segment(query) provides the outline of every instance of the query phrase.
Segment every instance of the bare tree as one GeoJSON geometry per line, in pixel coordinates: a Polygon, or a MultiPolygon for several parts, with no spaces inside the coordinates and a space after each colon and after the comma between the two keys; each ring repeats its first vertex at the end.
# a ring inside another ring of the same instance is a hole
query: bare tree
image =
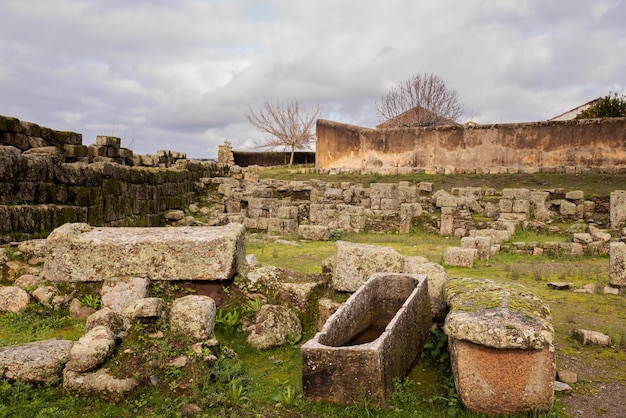
{"type": "Polygon", "coordinates": [[[463,111],[463,106],[459,101],[457,92],[448,88],[446,82],[439,76],[429,73],[415,74],[389,90],[376,105],[377,112],[384,127],[399,127],[424,126],[444,124],[458,121],[463,111]]]}
{"type": "Polygon", "coordinates": [[[261,142],[254,142],[258,148],[268,148],[283,147],[291,150],[289,166],[293,164],[295,150],[305,148],[314,140],[315,136],[313,131],[315,122],[321,112],[318,104],[308,109],[302,109],[300,102],[296,99],[283,102],[270,99],[266,100],[257,113],[250,108],[245,116],[253,126],[265,133],[265,139],[261,142]]]}

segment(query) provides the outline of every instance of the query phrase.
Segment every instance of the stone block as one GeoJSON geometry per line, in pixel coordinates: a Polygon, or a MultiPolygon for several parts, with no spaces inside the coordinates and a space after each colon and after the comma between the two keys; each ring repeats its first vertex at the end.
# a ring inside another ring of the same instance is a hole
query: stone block
{"type": "Polygon", "coordinates": [[[626,244],[623,242],[611,242],[609,246],[609,283],[611,286],[622,287],[626,287],[626,244]]]}
{"type": "Polygon", "coordinates": [[[440,231],[440,235],[450,235],[453,233],[454,227],[454,215],[452,214],[442,214],[441,216],[440,231]]]}
{"type": "Polygon", "coordinates": [[[505,199],[517,200],[521,199],[526,200],[530,199],[530,190],[523,188],[506,188],[502,190],[502,198],[505,199]]]}
{"type": "Polygon", "coordinates": [[[477,258],[480,259],[486,260],[490,259],[491,252],[492,240],[490,237],[463,237],[461,240],[461,248],[473,248],[477,250],[477,258]]]}
{"type": "Polygon", "coordinates": [[[60,378],[65,365],[69,360],[70,356],[70,352],[74,343],[73,341],[52,339],[5,347],[0,347],[0,377],[11,380],[18,380],[25,383],[33,383],[38,384],[51,383],[60,378]]]}
{"type": "Polygon", "coordinates": [[[610,220],[611,228],[617,229],[623,226],[626,219],[626,191],[622,190],[617,190],[610,193],[610,220]]]}
{"type": "Polygon", "coordinates": [[[550,410],[553,404],[555,375],[553,333],[549,307],[522,286],[504,285],[486,279],[449,279],[444,286],[444,294],[450,310],[444,325],[444,332],[449,336],[449,348],[456,387],[463,404],[469,411],[491,415],[509,415],[550,410]]]}
{"type": "Polygon", "coordinates": [[[506,230],[486,229],[480,230],[470,230],[469,235],[471,237],[490,237],[493,243],[501,243],[509,240],[511,236],[511,232],[506,230]]]}
{"type": "Polygon", "coordinates": [[[576,204],[566,200],[561,200],[560,203],[559,213],[563,216],[566,217],[575,217],[577,214],[577,206],[576,204]]]}
{"type": "Polygon", "coordinates": [[[298,230],[298,237],[305,240],[324,241],[328,241],[331,237],[331,230],[327,226],[321,225],[299,225],[298,230]]]}
{"type": "Polygon", "coordinates": [[[363,244],[351,243],[343,241],[337,241],[335,248],[335,260],[332,280],[333,288],[338,291],[355,292],[361,285],[367,281],[372,274],[379,272],[393,272],[398,273],[403,271],[404,261],[404,257],[393,248],[363,244]]]}
{"type": "Polygon", "coordinates": [[[288,235],[297,233],[298,227],[298,223],[293,219],[268,218],[268,223],[267,228],[268,232],[273,233],[277,233],[281,235],[288,235]]]}
{"type": "Polygon", "coordinates": [[[577,191],[570,191],[565,194],[565,198],[572,201],[582,201],[584,198],[584,192],[580,190],[575,190],[577,191]]]}
{"type": "Polygon", "coordinates": [[[447,247],[444,256],[444,263],[451,266],[465,267],[472,268],[474,264],[474,260],[477,258],[478,250],[471,248],[451,247],[447,247]]]}
{"type": "Polygon", "coordinates": [[[146,277],[153,280],[229,280],[245,262],[244,226],[240,224],[233,224],[217,227],[126,228],[91,227],[86,224],[66,224],[54,230],[46,240],[47,259],[44,265],[44,274],[48,280],[58,282],[102,281],[111,277],[130,276],[146,277]]]}

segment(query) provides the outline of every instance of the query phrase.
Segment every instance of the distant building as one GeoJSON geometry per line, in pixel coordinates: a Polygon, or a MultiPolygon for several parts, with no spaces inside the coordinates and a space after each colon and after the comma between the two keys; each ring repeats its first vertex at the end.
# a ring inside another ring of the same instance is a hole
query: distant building
{"type": "Polygon", "coordinates": [[[376,126],[377,129],[383,129],[405,127],[430,126],[444,125],[449,126],[458,126],[459,124],[449,119],[443,117],[419,105],[402,113],[376,126]],[[413,122],[415,118],[416,113],[422,122],[418,124],[413,122]]]}
{"type": "Polygon", "coordinates": [[[581,112],[585,110],[599,102],[602,98],[600,97],[595,99],[577,107],[550,119],[547,120],[552,121],[561,121],[572,120],[576,118],[581,112]]]}

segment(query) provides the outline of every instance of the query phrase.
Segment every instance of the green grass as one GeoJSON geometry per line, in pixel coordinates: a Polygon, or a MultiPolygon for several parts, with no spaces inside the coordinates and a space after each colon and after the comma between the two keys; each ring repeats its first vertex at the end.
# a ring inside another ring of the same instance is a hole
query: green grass
{"type": "MultiPolygon", "coordinates": [[[[229,304],[220,307],[222,320],[216,327],[215,334],[225,349],[216,364],[209,368],[200,357],[191,357],[192,371],[153,367],[149,371],[162,377],[157,387],[147,386],[117,404],[93,399],[84,399],[65,392],[57,384],[37,386],[0,380],[0,417],[25,416],[43,417],[62,416],[177,416],[185,403],[196,403],[202,408],[204,416],[285,416],[341,417],[364,416],[389,417],[478,417],[459,408],[451,391],[449,372],[442,372],[440,364],[421,358],[405,380],[396,382],[396,390],[389,407],[379,408],[365,401],[346,406],[302,400],[300,345],[315,333],[314,321],[307,321],[303,339],[293,345],[262,351],[254,349],[245,342],[247,333],[240,324],[243,319],[252,320],[256,312],[252,303],[245,304],[240,294],[233,287],[229,304]],[[238,315],[225,316],[238,309],[238,315]]],[[[473,269],[448,267],[448,276],[486,278],[525,285],[551,306],[556,333],[557,363],[573,356],[581,362],[607,367],[604,378],[626,381],[626,372],[623,365],[626,360],[626,299],[622,296],[553,291],[546,286],[547,281],[570,281],[578,287],[591,282],[604,286],[608,276],[608,257],[551,257],[499,253],[489,260],[477,262],[473,269]],[[574,327],[592,329],[610,334],[616,345],[608,348],[582,347],[570,336],[574,327]]],[[[23,314],[0,314],[0,346],[54,337],[77,339],[84,333],[84,323],[70,318],[66,310],[52,311],[33,306],[23,314]]],[[[320,273],[322,260],[334,254],[335,242],[299,242],[300,247],[277,244],[260,236],[249,236],[246,252],[255,254],[262,264],[309,273],[320,273]]],[[[170,339],[166,324],[161,324],[166,336],[163,340],[153,341],[141,334],[130,334],[108,364],[115,373],[133,374],[132,366],[137,359],[163,361],[190,350],[184,342],[170,339]]],[[[410,234],[346,234],[343,240],[393,247],[402,254],[422,256],[439,263],[447,246],[458,246],[461,240],[415,231],[410,234]]],[[[565,240],[566,236],[521,230],[510,241],[539,242],[565,240]]],[[[558,398],[553,412],[544,416],[565,416],[558,398]]],[[[577,390],[593,390],[592,381],[582,383],[577,390]]],[[[153,289],[163,294],[181,290],[166,287],[153,289]]]]}

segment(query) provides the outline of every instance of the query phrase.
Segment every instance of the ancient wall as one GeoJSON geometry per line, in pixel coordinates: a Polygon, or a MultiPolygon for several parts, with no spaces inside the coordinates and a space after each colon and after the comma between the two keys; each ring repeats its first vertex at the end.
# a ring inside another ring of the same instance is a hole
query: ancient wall
{"type": "MultiPolygon", "coordinates": [[[[233,151],[234,160],[234,164],[244,167],[255,165],[260,166],[285,166],[289,164],[290,156],[290,152],[253,152],[233,151]]],[[[294,152],[294,164],[298,165],[315,163],[315,152],[294,152]]]]}
{"type": "Polygon", "coordinates": [[[417,128],[371,129],[324,120],[317,120],[317,130],[316,167],[326,169],[336,168],[386,173],[419,170],[427,172],[453,171],[462,172],[502,172],[502,168],[511,167],[549,172],[564,166],[591,168],[612,166],[626,168],[626,118],[599,119],[508,124],[429,127],[417,128]]]}
{"type": "Polygon", "coordinates": [[[46,235],[55,228],[67,222],[84,222],[99,226],[161,226],[164,210],[184,208],[194,200],[195,186],[200,179],[223,173],[224,169],[216,163],[185,160],[184,154],[168,151],[160,151],[154,156],[133,155],[132,151],[119,147],[119,137],[98,137],[96,143],[86,147],[81,144],[82,136],[76,133],[56,131],[30,123],[0,116],[0,243],[46,235]]]}

